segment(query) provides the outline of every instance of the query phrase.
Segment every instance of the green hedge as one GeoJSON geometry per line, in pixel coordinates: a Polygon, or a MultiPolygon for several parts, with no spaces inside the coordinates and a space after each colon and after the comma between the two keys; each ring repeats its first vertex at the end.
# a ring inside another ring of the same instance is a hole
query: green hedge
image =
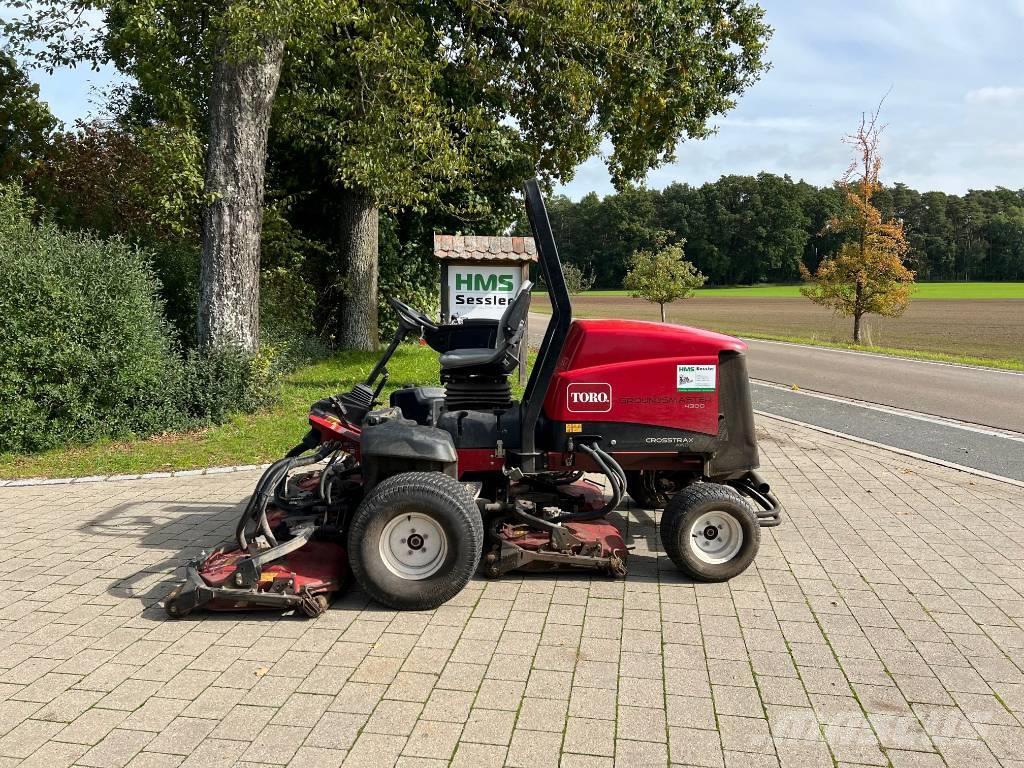
{"type": "Polygon", "coordinates": [[[0,452],[31,452],[63,444],[150,434],[220,421],[231,411],[258,407],[274,389],[273,362],[228,350],[211,355],[194,352],[184,356],[164,315],[158,284],[144,252],[117,239],[104,240],[86,233],[63,231],[48,221],[32,222],[32,202],[16,186],[0,186],[0,452]]]}

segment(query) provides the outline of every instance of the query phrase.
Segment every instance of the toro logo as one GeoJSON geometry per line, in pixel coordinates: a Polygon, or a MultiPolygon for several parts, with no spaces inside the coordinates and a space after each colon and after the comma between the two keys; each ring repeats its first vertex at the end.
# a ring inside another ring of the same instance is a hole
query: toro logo
{"type": "Polygon", "coordinates": [[[612,386],[607,383],[570,383],[567,387],[567,406],[569,411],[577,413],[602,413],[609,412],[612,407],[612,386]]]}

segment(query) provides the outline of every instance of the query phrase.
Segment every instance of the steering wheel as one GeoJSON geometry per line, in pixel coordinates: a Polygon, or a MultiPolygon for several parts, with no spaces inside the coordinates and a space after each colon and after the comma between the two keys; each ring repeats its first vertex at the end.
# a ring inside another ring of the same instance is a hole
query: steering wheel
{"type": "Polygon", "coordinates": [[[435,330],[437,326],[431,319],[422,312],[395,298],[389,297],[387,300],[398,316],[399,322],[402,326],[408,330],[420,329],[421,331],[425,329],[435,330]]]}

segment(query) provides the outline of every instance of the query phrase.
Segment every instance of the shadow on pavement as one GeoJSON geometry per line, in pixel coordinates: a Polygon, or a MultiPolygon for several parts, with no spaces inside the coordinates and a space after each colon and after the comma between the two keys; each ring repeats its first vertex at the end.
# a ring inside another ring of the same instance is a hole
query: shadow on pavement
{"type": "MultiPolygon", "coordinates": [[[[114,575],[106,591],[110,596],[140,600],[145,614],[163,616],[162,600],[184,579],[184,565],[232,539],[245,499],[236,503],[210,502],[198,503],[154,499],[120,503],[78,527],[78,531],[88,536],[109,538],[118,542],[114,548],[131,555],[122,569],[124,575],[114,575]]],[[[635,548],[629,554],[627,582],[657,583],[668,577],[671,582],[692,583],[672,568],[659,574],[660,543],[654,513],[645,510],[622,508],[610,520],[623,531],[627,546],[635,548]]],[[[507,578],[562,583],[574,585],[612,579],[586,570],[564,570],[547,572],[510,574],[507,578]]],[[[368,600],[351,581],[350,587],[341,593],[333,604],[383,612],[393,611],[368,600]]],[[[210,611],[181,620],[217,618],[257,620],[281,615],[273,611],[218,612],[210,611]]],[[[475,579],[487,581],[479,574],[475,579]]]]}

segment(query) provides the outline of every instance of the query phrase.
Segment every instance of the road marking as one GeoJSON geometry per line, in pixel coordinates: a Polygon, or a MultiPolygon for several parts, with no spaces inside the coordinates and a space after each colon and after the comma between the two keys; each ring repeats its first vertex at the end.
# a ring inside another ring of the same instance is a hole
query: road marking
{"type": "Polygon", "coordinates": [[[967,364],[919,359],[893,355],[820,346],[815,345],[773,340],[741,337],[743,341],[788,346],[861,356],[892,360],[897,360],[928,365],[933,365],[967,369],[985,372],[1019,376],[1024,376],[1024,372],[967,364]]]}
{"type": "Polygon", "coordinates": [[[1014,479],[918,453],[827,428],[755,409],[754,413],[763,417],[777,420],[869,446],[882,449],[901,455],[981,477],[1007,483],[1024,489],[1024,482],[1014,479]]]}
{"type": "Polygon", "coordinates": [[[774,382],[758,379],[750,379],[753,383],[771,388],[815,398],[837,402],[943,426],[1024,443],[1024,435],[1014,432],[998,430],[982,426],[946,418],[874,403],[818,392],[814,390],[795,389],[791,387],[774,382]]]}

